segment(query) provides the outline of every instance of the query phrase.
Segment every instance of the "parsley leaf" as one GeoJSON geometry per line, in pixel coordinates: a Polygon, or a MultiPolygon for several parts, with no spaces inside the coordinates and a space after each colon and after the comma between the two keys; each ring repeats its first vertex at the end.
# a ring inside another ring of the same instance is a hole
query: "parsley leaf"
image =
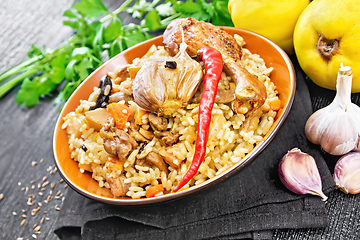
{"type": "Polygon", "coordinates": [[[107,43],[114,41],[115,39],[121,35],[122,31],[122,24],[117,17],[113,17],[108,25],[104,30],[104,41],[107,43]]]}
{"type": "Polygon", "coordinates": [[[157,10],[155,9],[154,9],[147,14],[145,18],[145,26],[151,31],[156,30],[160,28],[161,28],[161,19],[159,14],[157,10]]]}
{"type": "Polygon", "coordinates": [[[208,15],[205,10],[204,10],[200,1],[198,0],[197,0],[194,2],[191,0],[187,0],[187,1],[183,3],[181,2],[177,3],[174,7],[174,10],[177,12],[183,13],[184,14],[189,15],[197,19],[197,20],[204,21],[208,20],[208,15]]]}
{"type": "Polygon", "coordinates": [[[28,108],[29,107],[33,106],[40,101],[40,97],[38,93],[37,92],[38,87],[36,82],[31,81],[29,78],[25,78],[22,84],[20,89],[17,94],[16,99],[16,103],[19,105],[25,104],[28,108]]]}
{"type": "Polygon", "coordinates": [[[101,0],[83,0],[79,2],[78,2],[73,5],[73,8],[77,10],[82,16],[90,18],[95,17],[97,17],[106,14],[110,14],[110,13],[104,4],[101,0]]]}

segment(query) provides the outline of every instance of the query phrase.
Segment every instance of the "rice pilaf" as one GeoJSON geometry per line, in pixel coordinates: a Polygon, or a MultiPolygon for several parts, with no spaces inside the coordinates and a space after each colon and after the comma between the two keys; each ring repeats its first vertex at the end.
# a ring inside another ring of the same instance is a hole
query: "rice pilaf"
{"type": "MultiPolygon", "coordinates": [[[[125,195],[135,199],[145,197],[147,191],[151,186],[162,185],[164,190],[154,196],[170,193],[174,187],[178,184],[190,166],[193,157],[196,138],[199,103],[191,103],[175,112],[172,116],[167,116],[167,130],[173,135],[178,137],[177,141],[169,146],[164,143],[163,139],[154,136],[145,143],[138,144],[127,156],[124,160],[120,162],[104,149],[104,141],[99,131],[92,127],[85,114],[93,106],[101,90],[95,86],[93,91],[87,100],[81,100],[76,110],[66,115],[62,128],[67,130],[69,141],[69,147],[72,159],[78,162],[79,169],[83,173],[87,171],[92,173],[92,178],[99,182],[99,186],[111,189],[114,179],[121,179],[126,186],[125,195]],[[158,153],[165,148],[166,152],[173,156],[173,162],[166,162],[166,169],[146,160],[151,152],[158,153]]],[[[269,103],[278,99],[276,88],[270,79],[271,67],[267,68],[263,59],[243,47],[241,62],[249,72],[257,76],[267,89],[267,99],[262,109],[262,115],[249,120],[247,128],[243,126],[246,119],[245,114],[238,114],[233,111],[230,104],[215,103],[212,112],[212,118],[207,146],[207,153],[197,173],[193,178],[184,188],[200,184],[228,169],[243,159],[262,140],[273,124],[277,111],[270,108],[269,103]]],[[[118,73],[123,66],[120,66],[108,74],[113,86],[113,91],[122,92],[128,95],[132,95],[132,80],[129,76],[125,81],[117,82],[118,73]]],[[[162,58],[169,55],[162,46],[153,46],[144,57],[135,59],[132,64],[133,67],[139,66],[147,60],[162,58]]],[[[131,123],[137,116],[139,108],[135,102],[131,100],[127,101],[121,100],[120,103],[128,105],[132,113],[130,121],[126,122],[123,131],[130,132],[131,123]]],[[[141,117],[139,126],[146,131],[152,130],[149,121],[150,112],[145,112],[141,117]]],[[[228,88],[231,80],[223,71],[218,88],[228,88]]],[[[243,40],[239,35],[234,36],[240,46],[246,46],[243,40]]]]}

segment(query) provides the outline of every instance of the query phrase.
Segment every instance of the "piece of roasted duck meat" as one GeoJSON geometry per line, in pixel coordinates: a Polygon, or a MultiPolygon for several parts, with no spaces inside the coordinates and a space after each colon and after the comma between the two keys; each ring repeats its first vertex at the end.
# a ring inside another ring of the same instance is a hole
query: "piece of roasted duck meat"
{"type": "Polygon", "coordinates": [[[208,23],[189,17],[190,18],[178,19],[171,22],[166,29],[163,36],[163,43],[165,48],[171,55],[175,55],[179,52],[181,43],[185,42],[188,46],[186,50],[190,56],[194,56],[200,48],[207,46],[217,49],[222,55],[225,72],[232,78],[236,85],[235,93],[237,102],[232,106],[237,113],[246,113],[250,111],[254,111],[263,105],[266,99],[267,95],[265,86],[253,75],[246,70],[240,62],[242,51],[241,53],[241,48],[237,43],[233,36],[220,28],[208,23]]]}

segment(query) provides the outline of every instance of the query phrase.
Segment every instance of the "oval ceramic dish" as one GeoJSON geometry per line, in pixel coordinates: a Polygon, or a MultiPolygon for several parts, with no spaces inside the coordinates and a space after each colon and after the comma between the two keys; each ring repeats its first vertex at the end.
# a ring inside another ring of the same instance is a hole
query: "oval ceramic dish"
{"type": "Polygon", "coordinates": [[[291,108],[294,98],[296,85],[294,70],[291,62],[286,53],[278,46],[266,38],[250,31],[229,27],[223,29],[231,34],[239,34],[246,42],[246,48],[252,52],[258,54],[265,60],[266,66],[274,68],[270,76],[277,88],[280,98],[282,102],[282,106],[278,113],[272,128],[254,150],[247,155],[244,159],[225,171],[213,178],[208,180],[203,183],[181,191],[164,195],[158,197],[137,199],[123,198],[114,198],[109,189],[100,187],[97,181],[93,180],[89,172],[81,173],[78,167],[78,163],[70,158],[68,142],[68,138],[66,130],[62,129],[63,119],[69,112],[74,111],[79,104],[81,99],[87,99],[92,91],[94,86],[98,86],[100,80],[103,75],[114,70],[116,66],[131,63],[134,58],[143,56],[153,44],[158,45],[162,45],[162,36],[159,36],[137,45],[119,54],[104,64],[91,74],[76,90],[65,105],[57,121],[53,138],[53,148],[56,166],[64,179],[75,191],[89,198],[105,203],[119,205],[137,205],[161,202],[180,197],[193,193],[213,185],[223,180],[242,169],[251,161],[266,147],[276,134],[285,120],[291,108]]]}

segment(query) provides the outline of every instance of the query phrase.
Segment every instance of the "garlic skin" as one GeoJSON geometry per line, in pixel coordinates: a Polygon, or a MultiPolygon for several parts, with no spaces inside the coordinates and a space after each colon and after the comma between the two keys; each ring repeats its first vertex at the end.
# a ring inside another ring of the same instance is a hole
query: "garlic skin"
{"type": "Polygon", "coordinates": [[[314,158],[310,155],[303,152],[297,148],[293,148],[283,157],[279,164],[278,172],[281,182],[291,191],[298,194],[309,194],[316,195],[322,197],[322,201],[326,201],[328,197],[322,192],[322,183],[320,175],[314,158]]]}
{"type": "Polygon", "coordinates": [[[341,157],[337,162],[334,169],[334,173],[333,177],[337,187],[345,193],[356,194],[360,192],[360,152],[351,152],[341,157]]]}
{"type": "Polygon", "coordinates": [[[308,140],[315,144],[320,145],[324,151],[333,155],[342,155],[352,151],[360,151],[359,143],[360,129],[360,107],[351,102],[352,70],[352,68],[348,66],[341,66],[337,78],[337,90],[335,98],[331,104],[317,111],[310,116],[305,126],[305,134],[308,140]]]}

